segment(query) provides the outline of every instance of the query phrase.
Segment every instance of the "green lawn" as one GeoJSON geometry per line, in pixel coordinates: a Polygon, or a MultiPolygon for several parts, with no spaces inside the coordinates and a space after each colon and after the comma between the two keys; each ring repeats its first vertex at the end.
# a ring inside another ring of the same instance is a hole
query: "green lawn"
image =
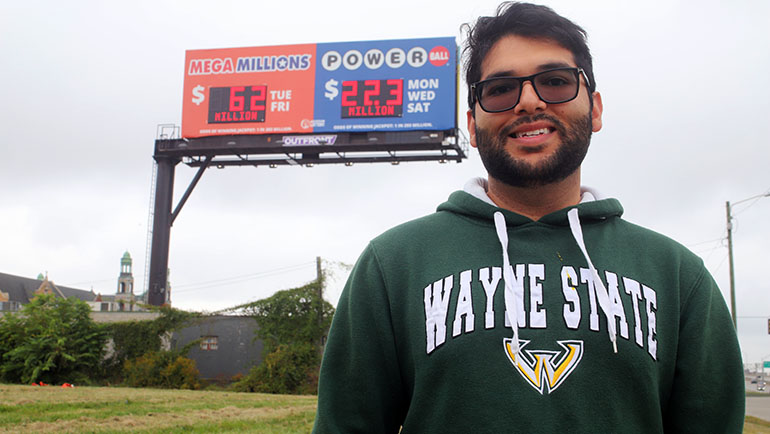
{"type": "Polygon", "coordinates": [[[748,415],[745,419],[744,429],[743,434],[761,434],[770,433],[770,422],[765,421],[748,415]]]}
{"type": "MultiPolygon", "coordinates": [[[[69,390],[54,386],[42,387],[0,384],[0,432],[58,432],[81,433],[129,432],[146,433],[231,432],[270,433],[307,433],[311,430],[316,409],[316,396],[277,395],[215,391],[197,391],[100,387],[77,387],[69,390]]],[[[744,430],[745,434],[770,434],[770,422],[747,416],[744,430]]]]}
{"type": "Polygon", "coordinates": [[[307,433],[311,430],[316,408],[316,397],[224,392],[121,388],[85,387],[67,389],[51,386],[43,387],[12,385],[0,385],[0,432],[71,432],[75,433],[132,432],[173,433],[201,432],[307,433]]]}

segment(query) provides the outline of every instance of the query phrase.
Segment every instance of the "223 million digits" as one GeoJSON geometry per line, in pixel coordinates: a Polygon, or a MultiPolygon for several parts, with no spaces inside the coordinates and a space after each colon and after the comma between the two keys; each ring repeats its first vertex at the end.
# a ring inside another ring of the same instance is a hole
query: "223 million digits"
{"type": "Polygon", "coordinates": [[[403,79],[387,79],[385,80],[351,80],[342,82],[341,111],[341,118],[399,117],[403,114],[403,79]]]}

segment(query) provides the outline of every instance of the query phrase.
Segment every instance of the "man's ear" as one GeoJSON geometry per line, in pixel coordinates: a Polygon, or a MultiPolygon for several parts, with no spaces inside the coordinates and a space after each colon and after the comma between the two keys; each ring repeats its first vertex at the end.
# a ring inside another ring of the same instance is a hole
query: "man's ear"
{"type": "Polygon", "coordinates": [[[475,118],[472,110],[469,109],[467,112],[467,128],[470,136],[469,140],[472,147],[477,147],[476,140],[475,122],[475,118]]]}
{"type": "Polygon", "coordinates": [[[593,106],[591,115],[592,125],[592,131],[597,132],[601,130],[602,126],[602,118],[603,106],[601,96],[599,92],[593,92],[593,106]]]}

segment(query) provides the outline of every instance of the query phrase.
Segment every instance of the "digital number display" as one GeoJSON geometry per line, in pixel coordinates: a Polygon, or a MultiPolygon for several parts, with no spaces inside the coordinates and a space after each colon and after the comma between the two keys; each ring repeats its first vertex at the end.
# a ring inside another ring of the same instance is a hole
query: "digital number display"
{"type": "Polygon", "coordinates": [[[210,89],[210,99],[208,115],[208,123],[233,123],[256,122],[265,122],[267,91],[267,85],[260,85],[256,86],[248,86],[214,87],[210,89]]]}
{"type": "Polygon", "coordinates": [[[389,79],[385,80],[370,80],[342,81],[341,106],[341,118],[349,118],[392,117],[401,117],[403,112],[403,79],[389,79]]]}

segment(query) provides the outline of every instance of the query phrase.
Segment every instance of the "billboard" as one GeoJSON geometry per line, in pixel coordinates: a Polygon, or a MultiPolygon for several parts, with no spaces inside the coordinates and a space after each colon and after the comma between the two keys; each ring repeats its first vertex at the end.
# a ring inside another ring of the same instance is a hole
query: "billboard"
{"type": "Polygon", "coordinates": [[[186,51],[182,129],[182,138],[229,135],[296,134],[382,131],[447,130],[456,128],[457,98],[457,47],[453,37],[293,45],[186,51]]]}

